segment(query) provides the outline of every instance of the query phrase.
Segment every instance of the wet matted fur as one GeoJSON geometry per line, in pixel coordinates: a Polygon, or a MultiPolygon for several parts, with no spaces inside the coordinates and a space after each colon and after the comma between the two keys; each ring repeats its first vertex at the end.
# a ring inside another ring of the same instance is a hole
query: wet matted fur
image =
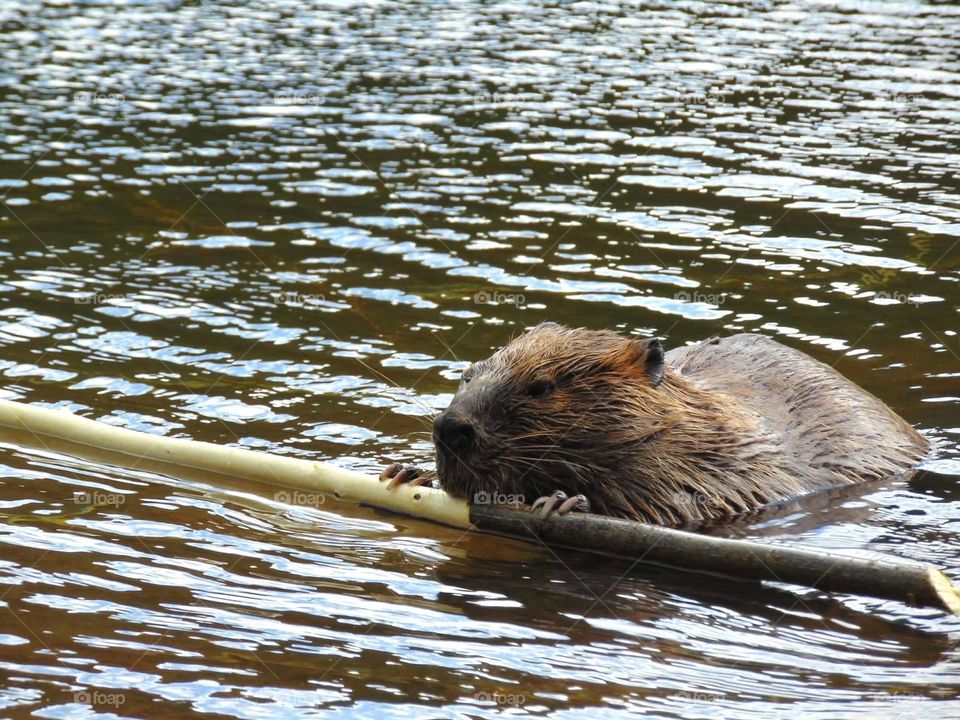
{"type": "Polygon", "coordinates": [[[527,503],[558,490],[587,496],[594,512],[666,525],[717,520],[821,489],[890,476],[911,469],[928,451],[928,442],[882,402],[821,362],[759,334],[741,334],[678,348],[664,354],[659,341],[544,323],[520,336],[488,358],[469,367],[449,407],[436,418],[437,471],[441,487],[453,495],[473,500],[478,493],[511,495],[527,503]]]}

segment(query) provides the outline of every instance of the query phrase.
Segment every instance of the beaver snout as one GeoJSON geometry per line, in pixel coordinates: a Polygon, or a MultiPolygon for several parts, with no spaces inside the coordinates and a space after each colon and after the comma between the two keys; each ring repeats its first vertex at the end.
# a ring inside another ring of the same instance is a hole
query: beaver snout
{"type": "Polygon", "coordinates": [[[436,446],[458,456],[468,451],[475,445],[477,433],[473,425],[467,418],[449,408],[437,416],[433,425],[433,433],[436,446]]]}

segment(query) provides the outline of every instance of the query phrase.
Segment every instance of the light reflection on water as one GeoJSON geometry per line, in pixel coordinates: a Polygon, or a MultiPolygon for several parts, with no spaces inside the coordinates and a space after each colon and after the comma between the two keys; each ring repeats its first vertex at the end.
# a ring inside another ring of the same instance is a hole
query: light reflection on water
{"type": "MultiPolygon", "coordinates": [[[[956,7],[916,3],[764,4],[252,3],[206,3],[0,7],[0,197],[0,337],[5,397],[62,405],[119,426],[323,459],[374,472],[385,459],[422,460],[430,455],[426,419],[448,402],[461,368],[541,319],[659,334],[671,345],[735,330],[762,331],[830,363],[885,400],[939,443],[939,459],[919,478],[810,499],[725,532],[777,542],[883,552],[939,564],[958,580],[957,295],[960,219],[956,143],[960,81],[956,7]]],[[[0,665],[7,679],[0,698],[6,713],[73,718],[85,708],[137,717],[197,711],[233,716],[493,717],[501,710],[590,718],[641,713],[666,717],[803,716],[833,718],[921,711],[931,717],[956,715],[958,624],[935,613],[893,604],[697,578],[463,533],[363,509],[283,503],[270,488],[233,488],[86,463],[9,443],[3,448],[0,665]]]]}

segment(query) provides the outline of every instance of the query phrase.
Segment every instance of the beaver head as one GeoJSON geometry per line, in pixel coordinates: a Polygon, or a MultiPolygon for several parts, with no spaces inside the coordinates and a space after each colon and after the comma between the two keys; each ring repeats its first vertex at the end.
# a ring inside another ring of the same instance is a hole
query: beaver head
{"type": "Polygon", "coordinates": [[[571,494],[585,493],[598,513],[623,514],[605,503],[608,492],[600,494],[590,491],[624,473],[624,465],[642,462],[645,455],[638,448],[655,441],[662,427],[663,405],[660,388],[664,378],[664,352],[658,338],[623,337],[614,332],[567,328],[546,322],[520,336],[488,358],[468,367],[449,406],[434,419],[433,432],[437,456],[437,474],[442,488],[453,495],[475,501],[481,492],[516,496],[517,501],[528,503],[559,488],[571,494]]]}

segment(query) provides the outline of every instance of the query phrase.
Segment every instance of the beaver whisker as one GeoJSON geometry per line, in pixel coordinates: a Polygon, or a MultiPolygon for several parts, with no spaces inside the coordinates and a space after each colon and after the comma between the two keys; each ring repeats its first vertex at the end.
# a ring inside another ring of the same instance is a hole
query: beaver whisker
{"type": "MultiPolygon", "coordinates": [[[[386,381],[397,389],[401,389],[401,386],[386,375],[358,357],[353,358],[362,365],[366,369],[375,375],[386,381]]],[[[422,402],[415,395],[414,402],[420,405],[425,410],[432,413],[434,409],[422,402]]],[[[429,427],[432,423],[432,419],[428,419],[418,415],[413,415],[416,420],[425,424],[429,427]]]]}
{"type": "Polygon", "coordinates": [[[575,454],[567,454],[554,452],[549,449],[539,451],[534,451],[529,455],[525,459],[541,462],[547,462],[562,461],[577,464],[586,469],[593,467],[597,467],[597,463],[591,462],[589,458],[575,454]]]}
{"type": "MultiPolygon", "coordinates": [[[[516,482],[531,478],[535,479],[544,477],[542,462],[536,460],[516,459],[511,459],[511,466],[516,467],[528,467],[525,471],[520,474],[516,482]]],[[[563,483],[563,473],[558,473],[555,469],[546,476],[546,480],[541,480],[535,483],[537,494],[544,494],[558,489],[563,483]]],[[[576,465],[570,465],[559,463],[574,482],[574,486],[579,487],[589,486],[590,482],[589,476],[584,474],[576,465]]]]}
{"type": "Polygon", "coordinates": [[[439,340],[439,341],[444,347],[447,353],[453,357],[458,363],[461,360],[458,358],[451,345],[447,343],[445,338],[441,334],[437,333],[433,333],[433,336],[439,340]]]}
{"type": "Polygon", "coordinates": [[[560,458],[546,458],[542,456],[536,458],[511,455],[502,458],[502,462],[509,463],[521,463],[528,464],[540,470],[543,464],[561,464],[566,467],[575,468],[579,468],[586,472],[590,472],[593,468],[587,465],[560,458]]]}
{"type": "Polygon", "coordinates": [[[555,437],[555,432],[551,433],[549,429],[545,429],[534,433],[528,433],[521,435],[514,435],[511,439],[517,441],[531,439],[555,437]]]}
{"type": "Polygon", "coordinates": [[[561,444],[553,443],[540,443],[536,444],[524,443],[519,443],[514,446],[508,448],[506,454],[532,458],[543,458],[547,456],[563,456],[578,459],[588,460],[589,457],[575,448],[567,447],[561,444]]]}

